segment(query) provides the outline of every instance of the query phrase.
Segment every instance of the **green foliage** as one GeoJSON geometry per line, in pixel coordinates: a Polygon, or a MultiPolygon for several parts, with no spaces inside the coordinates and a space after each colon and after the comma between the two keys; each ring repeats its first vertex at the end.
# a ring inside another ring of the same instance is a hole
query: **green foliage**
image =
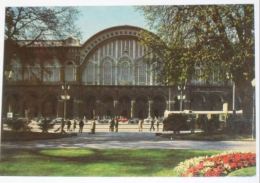
{"type": "Polygon", "coordinates": [[[188,116],[183,114],[173,114],[169,115],[166,119],[164,119],[163,123],[164,131],[172,131],[176,133],[182,130],[188,130],[189,128],[187,122],[187,120],[188,116]]]}
{"type": "Polygon", "coordinates": [[[245,176],[255,176],[256,174],[256,167],[249,167],[241,169],[231,172],[230,174],[227,175],[230,176],[242,176],[240,177],[245,176]]]}
{"type": "Polygon", "coordinates": [[[217,67],[221,67],[219,75],[226,81],[228,73],[235,82],[243,80],[247,80],[251,81],[254,76],[254,9],[253,5],[197,5],[193,6],[187,5],[178,6],[174,5],[172,6],[145,6],[137,8],[144,13],[147,22],[150,26],[151,30],[154,30],[158,37],[151,34],[143,33],[141,37],[142,43],[148,47],[153,54],[160,58],[159,62],[163,68],[161,71],[161,81],[171,84],[177,84],[193,77],[193,76],[208,80],[217,67]],[[199,76],[194,71],[194,66],[199,66],[203,72],[199,76]]]}
{"type": "Polygon", "coordinates": [[[226,131],[232,134],[251,134],[252,126],[252,122],[245,118],[237,115],[229,115],[227,119],[227,124],[226,131]]]}
{"type": "Polygon", "coordinates": [[[8,127],[9,128],[14,131],[30,131],[30,127],[28,126],[31,121],[27,120],[29,119],[23,118],[15,118],[11,119],[6,119],[8,120],[4,121],[5,125],[6,123],[8,127]]]}
{"type": "Polygon", "coordinates": [[[12,59],[17,59],[17,57],[22,60],[22,63],[27,64],[32,64],[33,61],[35,61],[34,57],[40,57],[47,60],[49,60],[45,58],[51,54],[46,51],[34,56],[35,53],[27,47],[33,45],[36,41],[41,40],[54,40],[67,38],[67,37],[72,35],[80,38],[81,34],[76,27],[74,22],[79,14],[78,8],[68,7],[7,7],[5,10],[5,39],[4,62],[5,70],[10,70],[11,64],[12,59]],[[21,40],[25,41],[22,44],[21,40]]]}
{"type": "Polygon", "coordinates": [[[43,133],[48,133],[48,130],[52,129],[54,127],[55,123],[50,119],[47,119],[46,118],[39,120],[39,121],[37,125],[39,126],[43,133]]]}

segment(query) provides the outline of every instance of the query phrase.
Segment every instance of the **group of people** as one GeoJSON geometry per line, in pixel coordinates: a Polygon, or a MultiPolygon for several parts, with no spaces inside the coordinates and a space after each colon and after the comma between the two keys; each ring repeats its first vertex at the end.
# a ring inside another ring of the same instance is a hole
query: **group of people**
{"type": "MultiPolygon", "coordinates": [[[[156,118],[151,118],[150,123],[150,129],[148,130],[153,131],[155,131],[155,129],[154,125],[156,125],[156,130],[158,133],[159,129],[160,123],[159,119],[155,117],[156,118]]],[[[140,119],[138,123],[138,127],[140,133],[141,132],[143,131],[143,127],[144,121],[143,119],[140,119]]]]}
{"type": "MultiPolygon", "coordinates": [[[[85,118],[83,118],[78,121],[74,119],[75,120],[70,120],[64,121],[66,120],[62,119],[61,126],[61,133],[65,133],[65,129],[64,131],[65,125],[67,125],[67,132],[75,132],[78,124],[79,128],[79,131],[77,132],[82,133],[83,131],[85,118]],[[71,128],[72,125],[72,130],[71,128]]],[[[111,118],[113,119],[109,120],[109,132],[118,132],[119,125],[119,121],[118,118],[111,118]]],[[[155,131],[155,124],[156,126],[156,130],[159,131],[160,121],[155,117],[156,118],[151,118],[150,123],[150,131],[155,131]]],[[[96,128],[96,119],[92,120],[90,128],[90,132],[91,134],[95,134],[96,128]]],[[[144,119],[140,119],[138,122],[138,128],[139,132],[142,132],[143,130],[144,119]]]]}
{"type": "MultiPolygon", "coordinates": [[[[62,119],[61,126],[61,133],[65,133],[65,129],[64,131],[65,125],[67,125],[67,132],[73,132],[71,131],[75,132],[77,127],[77,120],[74,119],[73,122],[73,131],[71,128],[72,123],[71,120],[68,119],[67,121],[64,121],[64,119],[62,119]]],[[[82,120],[79,120],[78,127],[79,125],[79,133],[82,133],[83,132],[84,124],[84,119],[80,119],[82,120]]],[[[96,123],[94,119],[91,124],[91,133],[93,134],[95,133],[96,123]]]]}
{"type": "Polygon", "coordinates": [[[120,121],[116,118],[111,118],[113,119],[109,120],[109,131],[111,132],[115,132],[113,131],[118,132],[119,122],[120,121]]]}

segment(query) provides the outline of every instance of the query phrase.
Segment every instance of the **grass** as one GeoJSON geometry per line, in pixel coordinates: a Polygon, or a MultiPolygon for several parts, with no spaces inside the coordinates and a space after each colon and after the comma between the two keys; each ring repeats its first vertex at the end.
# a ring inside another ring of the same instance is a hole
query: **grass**
{"type": "Polygon", "coordinates": [[[202,133],[184,134],[162,134],[161,137],[168,138],[172,138],[176,140],[199,140],[216,141],[237,140],[241,141],[246,140],[247,142],[247,140],[251,141],[251,135],[232,134],[218,133],[212,133],[208,134],[203,132],[202,133]]]}
{"type": "MultiPolygon", "coordinates": [[[[4,157],[0,163],[0,175],[3,176],[176,176],[177,174],[173,171],[174,167],[184,160],[199,156],[211,155],[219,153],[223,151],[211,150],[181,150],[176,149],[172,150],[162,149],[116,149],[107,149],[103,150],[83,148],[57,148],[53,149],[39,149],[35,150],[19,149],[4,149],[3,153],[4,157]]],[[[239,171],[234,174],[230,174],[230,176],[248,176],[255,175],[255,168],[250,168],[241,172],[239,171]]]]}
{"type": "Polygon", "coordinates": [[[256,167],[250,167],[246,168],[240,169],[230,173],[228,176],[255,176],[256,174],[256,167]]]}
{"type": "Polygon", "coordinates": [[[63,149],[21,150],[4,150],[4,157],[0,165],[0,175],[9,176],[17,175],[24,176],[173,176],[177,175],[173,171],[174,167],[178,165],[178,163],[192,157],[219,153],[221,151],[191,150],[178,150],[134,149],[130,150],[118,149],[112,149],[100,150],[83,148],[85,149],[67,149],[61,148],[63,149]]]}

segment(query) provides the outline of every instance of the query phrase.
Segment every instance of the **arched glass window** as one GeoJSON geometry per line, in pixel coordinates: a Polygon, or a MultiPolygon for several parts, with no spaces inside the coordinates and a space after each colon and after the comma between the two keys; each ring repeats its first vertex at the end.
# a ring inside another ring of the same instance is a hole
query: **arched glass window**
{"type": "Polygon", "coordinates": [[[136,71],[138,72],[136,72],[137,76],[136,74],[137,84],[140,85],[146,85],[146,72],[147,72],[146,68],[146,64],[142,62],[139,62],[137,65],[136,71]]]}
{"type": "Polygon", "coordinates": [[[75,81],[76,79],[76,66],[71,62],[70,62],[66,64],[65,67],[65,81],[75,81]]]}
{"type": "Polygon", "coordinates": [[[13,70],[12,76],[12,80],[17,81],[19,81],[23,79],[22,72],[23,74],[22,69],[22,67],[19,61],[17,60],[13,61],[12,62],[12,72],[13,70]]]}
{"type": "Polygon", "coordinates": [[[95,84],[95,64],[91,62],[89,62],[86,66],[83,72],[83,81],[85,84],[89,84],[90,85],[95,84]]]}
{"type": "Polygon", "coordinates": [[[131,72],[130,72],[131,70],[129,61],[123,61],[119,63],[118,72],[119,84],[125,85],[126,84],[130,84],[131,78],[131,72]]]}
{"type": "Polygon", "coordinates": [[[204,84],[205,82],[205,81],[202,76],[203,76],[203,72],[202,67],[200,64],[196,64],[195,67],[194,74],[192,79],[192,83],[197,84],[204,84]]]}
{"type": "Polygon", "coordinates": [[[105,61],[104,61],[102,66],[102,70],[103,84],[106,85],[112,85],[112,62],[107,60],[105,61]]]}
{"type": "Polygon", "coordinates": [[[51,64],[47,63],[49,64],[45,64],[43,70],[43,81],[48,82],[55,82],[60,81],[60,65],[57,63],[51,64]]]}
{"type": "Polygon", "coordinates": [[[150,77],[151,75],[151,80],[150,81],[151,85],[157,85],[158,83],[158,72],[157,68],[158,70],[157,63],[153,63],[151,66],[151,73],[150,77]]]}
{"type": "Polygon", "coordinates": [[[29,65],[25,67],[24,75],[24,79],[26,80],[33,81],[37,81],[41,80],[41,68],[39,64],[35,64],[33,65],[29,65]]]}

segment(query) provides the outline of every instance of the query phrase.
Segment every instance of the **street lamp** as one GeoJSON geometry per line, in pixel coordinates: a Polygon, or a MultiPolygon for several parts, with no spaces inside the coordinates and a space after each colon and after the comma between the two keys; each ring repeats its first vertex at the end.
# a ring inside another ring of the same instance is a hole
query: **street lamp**
{"type": "Polygon", "coordinates": [[[70,99],[70,95],[68,95],[68,90],[70,90],[70,86],[65,83],[62,85],[62,93],[61,98],[64,102],[64,106],[63,117],[64,121],[66,118],[67,99],[68,101],[70,99]]]}
{"type": "Polygon", "coordinates": [[[235,80],[234,82],[233,75],[228,73],[226,75],[228,80],[229,78],[232,82],[232,109],[234,116],[236,113],[236,107],[235,103],[236,101],[235,102],[236,89],[235,80]]]}
{"type": "Polygon", "coordinates": [[[180,93],[180,95],[178,95],[178,100],[180,100],[180,111],[184,110],[183,109],[183,100],[187,99],[186,98],[186,95],[182,93],[185,91],[186,87],[185,85],[178,85],[178,90],[180,93]]]}
{"type": "Polygon", "coordinates": [[[251,84],[253,88],[253,94],[252,109],[253,110],[252,113],[253,111],[252,116],[252,141],[254,138],[254,132],[255,118],[255,80],[254,78],[251,82],[251,84]]]}

